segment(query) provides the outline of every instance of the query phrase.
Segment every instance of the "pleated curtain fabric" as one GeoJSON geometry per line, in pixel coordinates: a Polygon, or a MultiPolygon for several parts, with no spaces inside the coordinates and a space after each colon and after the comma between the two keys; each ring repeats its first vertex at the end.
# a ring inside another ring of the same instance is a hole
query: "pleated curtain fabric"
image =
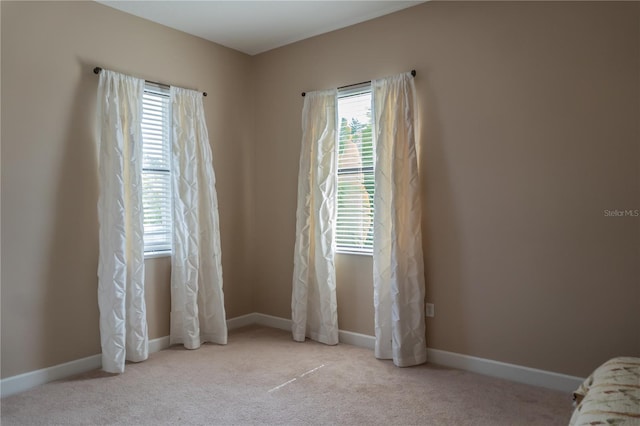
{"type": "Polygon", "coordinates": [[[424,310],[425,288],[421,230],[420,185],[416,151],[414,117],[415,86],[412,75],[407,73],[388,78],[372,81],[376,138],[376,156],[374,210],[374,247],[373,252],[375,331],[375,357],[382,359],[393,359],[394,364],[400,367],[412,366],[427,362],[424,310]]]}
{"type": "Polygon", "coordinates": [[[293,340],[304,341],[306,337],[330,345],[338,344],[338,330],[337,317],[334,234],[336,215],[337,184],[336,179],[336,112],[337,90],[309,92],[305,95],[302,117],[303,134],[302,138],[299,170],[296,233],[292,298],[292,328],[293,340]]]}
{"type": "Polygon", "coordinates": [[[218,207],[212,158],[202,99],[202,93],[185,89],[171,87],[172,129],[172,169],[174,210],[173,219],[174,223],[171,286],[171,311],[170,344],[182,344],[189,349],[195,349],[205,342],[227,344],[227,330],[224,303],[218,207]]]}
{"type": "Polygon", "coordinates": [[[98,204],[99,232],[98,297],[103,370],[110,373],[123,373],[126,360],[137,362],[148,358],[148,339],[144,293],[144,256],[142,200],[142,141],[141,122],[144,81],[103,69],[99,78],[97,114],[97,129],[99,184],[100,189],[98,204]]]}

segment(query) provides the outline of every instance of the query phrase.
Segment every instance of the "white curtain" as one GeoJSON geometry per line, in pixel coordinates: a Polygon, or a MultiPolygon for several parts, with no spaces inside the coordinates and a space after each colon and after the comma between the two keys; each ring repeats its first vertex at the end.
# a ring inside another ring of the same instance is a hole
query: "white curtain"
{"type": "Polygon", "coordinates": [[[215,178],[201,92],[171,87],[173,140],[172,145],[172,167],[174,210],[174,224],[171,287],[172,304],[170,334],[170,344],[180,343],[189,349],[195,349],[205,342],[227,344],[227,329],[224,305],[219,228],[218,206],[215,188],[215,178]]]}
{"type": "Polygon", "coordinates": [[[142,152],[141,116],[144,80],[104,70],[100,74],[98,93],[97,128],[99,179],[100,193],[98,203],[99,231],[98,299],[100,314],[100,328],[102,352],[102,368],[109,373],[123,373],[126,360],[138,362],[148,358],[148,340],[144,291],[144,257],[141,172],[142,152]]]}
{"type": "Polygon", "coordinates": [[[331,345],[338,344],[338,333],[334,252],[335,202],[337,196],[335,143],[336,139],[336,112],[337,90],[324,91],[307,93],[304,100],[302,119],[303,133],[299,168],[296,237],[294,257],[294,270],[292,296],[292,330],[294,341],[304,341],[306,336],[314,340],[331,345]]]}
{"type": "Polygon", "coordinates": [[[407,73],[388,78],[372,81],[374,105],[376,140],[376,159],[374,209],[374,252],[373,256],[374,284],[375,332],[376,336],[375,356],[382,359],[392,359],[395,365],[403,367],[421,364],[426,361],[426,346],[424,312],[425,285],[422,249],[420,195],[414,124],[414,111],[415,89],[412,75],[407,73]]]}

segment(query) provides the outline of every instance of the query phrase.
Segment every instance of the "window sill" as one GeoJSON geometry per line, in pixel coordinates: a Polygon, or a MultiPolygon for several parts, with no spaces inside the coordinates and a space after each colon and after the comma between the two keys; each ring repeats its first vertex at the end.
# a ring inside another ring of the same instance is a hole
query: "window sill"
{"type": "Polygon", "coordinates": [[[373,255],[373,253],[361,252],[354,251],[336,250],[336,254],[343,255],[354,255],[361,256],[372,257],[373,255]]]}
{"type": "Polygon", "coordinates": [[[172,253],[171,251],[163,251],[161,252],[149,252],[144,254],[144,259],[156,258],[167,257],[171,257],[172,253]]]}

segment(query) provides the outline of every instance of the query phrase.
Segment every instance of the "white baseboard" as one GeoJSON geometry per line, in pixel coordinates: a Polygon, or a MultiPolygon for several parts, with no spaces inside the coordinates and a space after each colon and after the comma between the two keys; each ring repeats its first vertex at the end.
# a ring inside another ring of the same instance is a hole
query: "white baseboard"
{"type": "Polygon", "coordinates": [[[101,368],[101,355],[99,354],[38,370],[17,375],[0,380],[0,396],[3,398],[29,389],[39,385],[96,369],[101,368]]]}
{"type": "Polygon", "coordinates": [[[355,346],[369,349],[374,351],[375,345],[375,336],[366,335],[359,333],[349,331],[339,330],[339,342],[355,346]]]}
{"type": "MultiPolygon", "coordinates": [[[[526,384],[544,387],[569,393],[576,389],[584,380],[583,378],[512,364],[450,352],[427,348],[428,362],[435,364],[455,368],[526,384]]],[[[339,342],[373,350],[375,346],[375,337],[354,332],[339,330],[339,342]]],[[[254,312],[252,317],[253,323],[283,330],[291,330],[292,320],[254,312]]]]}
{"type": "Polygon", "coordinates": [[[257,313],[251,313],[241,316],[232,318],[227,320],[227,329],[232,330],[236,329],[257,323],[256,318],[257,313]]]}
{"type": "MultiPolygon", "coordinates": [[[[0,380],[0,396],[1,398],[25,391],[36,386],[40,385],[97,369],[101,368],[102,364],[102,359],[101,354],[91,356],[61,364],[17,375],[0,380]]],[[[161,350],[169,347],[169,336],[154,339],[149,341],[149,353],[157,352],[161,350]]]]}
{"type": "MultiPolygon", "coordinates": [[[[432,363],[514,381],[531,385],[540,386],[566,392],[570,392],[576,389],[582,382],[583,378],[511,364],[455,353],[434,349],[428,349],[428,360],[432,363]]],[[[0,380],[0,398],[15,394],[46,383],[101,368],[101,355],[99,354],[58,365],[10,377],[0,380]]],[[[252,313],[227,320],[227,328],[231,330],[254,324],[290,331],[292,322],[288,319],[260,313],[252,313]]],[[[375,337],[349,331],[339,330],[339,342],[373,350],[375,342],[375,337]]],[[[149,340],[149,353],[157,352],[169,347],[169,336],[149,340]]]]}
{"type": "Polygon", "coordinates": [[[255,317],[255,324],[274,328],[288,331],[292,331],[292,320],[260,313],[254,313],[255,317]]]}
{"type": "MultiPolygon", "coordinates": [[[[0,380],[0,397],[4,397],[25,391],[36,386],[40,385],[97,369],[102,368],[101,355],[99,354],[42,369],[21,374],[0,380]]],[[[233,318],[227,321],[228,330],[239,328],[244,326],[258,323],[256,312],[242,316],[233,318]]],[[[167,348],[170,346],[169,336],[149,340],[149,353],[157,352],[167,348]]]]}
{"type": "MultiPolygon", "coordinates": [[[[339,342],[369,349],[374,349],[375,341],[375,337],[354,332],[342,330],[339,330],[339,342]]],[[[260,313],[254,313],[252,318],[253,320],[252,324],[256,324],[273,328],[289,331],[292,329],[292,320],[260,313]]]]}
{"type": "Polygon", "coordinates": [[[165,336],[159,338],[153,339],[149,341],[149,345],[148,349],[149,353],[154,353],[166,349],[170,346],[169,340],[169,336],[165,336]]]}
{"type": "Polygon", "coordinates": [[[427,348],[427,355],[428,362],[440,365],[464,370],[526,384],[548,388],[569,393],[574,391],[584,380],[583,378],[512,364],[466,355],[434,349],[427,348]]]}

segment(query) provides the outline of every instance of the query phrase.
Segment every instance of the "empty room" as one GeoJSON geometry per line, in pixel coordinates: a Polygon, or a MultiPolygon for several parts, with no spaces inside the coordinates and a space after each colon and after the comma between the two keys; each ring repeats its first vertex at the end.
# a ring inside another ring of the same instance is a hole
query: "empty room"
{"type": "Polygon", "coordinates": [[[1,1],[1,35],[1,273],[1,421],[3,425],[120,424],[124,425],[363,424],[398,425],[640,425],[640,2],[324,1],[1,1]]]}

